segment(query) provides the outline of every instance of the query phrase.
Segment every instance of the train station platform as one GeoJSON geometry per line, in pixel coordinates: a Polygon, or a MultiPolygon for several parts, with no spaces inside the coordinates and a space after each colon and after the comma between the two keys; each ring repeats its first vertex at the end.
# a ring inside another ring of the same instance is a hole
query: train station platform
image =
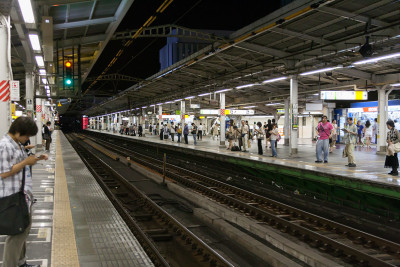
{"type": "MultiPolygon", "coordinates": [[[[152,266],[152,263],[130,230],[101,189],[94,178],[61,131],[54,131],[53,136],[53,141],[50,148],[49,159],[45,161],[39,161],[33,168],[33,191],[36,202],[33,208],[33,218],[32,227],[27,243],[27,255],[29,264],[39,264],[43,267],[76,266],[152,266]]],[[[6,236],[0,236],[0,260],[1,260],[6,236]]]]}
{"type": "Polygon", "coordinates": [[[252,140],[249,152],[233,152],[219,146],[219,140],[214,140],[209,136],[203,136],[203,140],[194,145],[193,136],[189,135],[189,144],[179,143],[170,140],[160,140],[159,136],[147,134],[143,137],[123,135],[106,131],[88,130],[94,132],[98,132],[135,140],[139,142],[146,142],[150,145],[160,147],[193,155],[217,160],[238,166],[245,170],[251,168],[257,171],[258,175],[265,184],[275,184],[280,187],[291,188],[297,193],[304,194],[315,194],[316,198],[340,203],[351,202],[351,206],[356,206],[364,210],[379,209],[378,214],[396,213],[400,211],[398,207],[400,200],[400,177],[395,177],[388,174],[390,170],[384,168],[385,155],[377,154],[375,147],[369,148],[356,146],[355,150],[356,168],[346,167],[347,158],[342,158],[343,144],[337,144],[335,150],[329,154],[329,163],[315,163],[316,158],[315,154],[316,144],[310,140],[298,140],[298,154],[290,155],[288,146],[283,145],[282,139],[277,148],[278,158],[270,157],[272,153],[271,149],[265,147],[265,142],[263,142],[264,155],[258,155],[257,140],[252,140]]]}

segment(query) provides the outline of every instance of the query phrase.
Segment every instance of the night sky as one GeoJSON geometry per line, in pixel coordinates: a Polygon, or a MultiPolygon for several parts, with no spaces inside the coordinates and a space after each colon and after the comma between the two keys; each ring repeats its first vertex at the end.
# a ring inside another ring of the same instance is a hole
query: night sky
{"type": "MultiPolygon", "coordinates": [[[[195,29],[206,29],[235,31],[267,15],[280,7],[280,0],[197,0],[175,0],[162,14],[158,16],[151,26],[170,24],[174,24],[195,29]]],[[[159,51],[166,43],[166,38],[137,38],[107,74],[118,73],[144,79],[156,73],[160,70],[159,57],[159,51]]],[[[153,1],[149,0],[135,0],[116,32],[140,28],[149,17],[154,14],[156,10],[163,2],[162,0],[153,1]]],[[[105,68],[122,46],[123,40],[117,40],[115,41],[110,41],[106,48],[103,52],[89,76],[96,76],[105,68]]],[[[117,91],[121,91],[133,84],[119,83],[117,91]]],[[[106,84],[99,83],[103,88],[110,88],[106,84]]],[[[99,85],[92,88],[96,91],[99,85]]],[[[84,90],[89,83],[85,83],[84,90]]]]}

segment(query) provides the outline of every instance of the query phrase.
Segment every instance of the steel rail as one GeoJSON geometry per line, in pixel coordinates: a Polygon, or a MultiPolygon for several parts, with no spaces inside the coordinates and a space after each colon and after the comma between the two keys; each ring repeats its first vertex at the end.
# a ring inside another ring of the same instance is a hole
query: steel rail
{"type": "MultiPolygon", "coordinates": [[[[167,166],[167,176],[179,181],[183,184],[196,189],[204,193],[220,202],[250,214],[258,220],[263,221],[283,231],[297,236],[306,241],[313,240],[314,245],[322,250],[327,252],[332,251],[335,256],[346,255],[349,260],[357,260],[364,264],[368,263],[372,266],[395,266],[386,261],[382,260],[339,242],[308,229],[300,225],[295,224],[283,218],[287,216],[278,216],[230,196],[232,193],[238,196],[244,196],[252,202],[259,206],[265,205],[278,207],[279,210],[284,211],[293,218],[302,219],[311,223],[323,226],[326,230],[332,231],[349,239],[354,243],[362,244],[366,247],[387,253],[397,255],[397,259],[400,254],[400,245],[395,243],[341,224],[318,216],[270,199],[247,191],[191,171],[168,163],[167,166]],[[231,191],[231,193],[225,194],[217,191],[213,187],[231,191]],[[176,170],[184,174],[186,178],[182,176],[171,170],[176,170]],[[198,181],[207,182],[210,186],[201,185],[198,181]],[[193,179],[199,180],[194,182],[193,179]],[[355,241],[351,240],[352,236],[355,241]]],[[[102,145],[123,153],[141,164],[149,167],[162,173],[162,163],[161,161],[110,143],[102,140],[102,145]],[[137,155],[137,157],[132,157],[132,155],[137,155]]]]}
{"type": "MultiPolygon", "coordinates": [[[[167,227],[172,229],[174,233],[182,239],[186,244],[191,246],[191,249],[197,253],[197,256],[202,256],[202,260],[208,262],[210,266],[220,267],[225,266],[232,267],[234,266],[194,234],[182,224],[157,205],[157,204],[128,181],[110,166],[98,157],[89,151],[85,151],[91,156],[96,159],[97,162],[100,163],[102,168],[112,173],[115,178],[124,185],[129,192],[132,193],[140,199],[156,214],[158,219],[162,221],[167,227]]],[[[102,188],[105,187],[110,194],[114,195],[108,188],[106,184],[99,178],[101,184],[103,184],[102,188]]],[[[127,213],[126,209],[122,207],[124,213],[135,223],[134,219],[127,213]]],[[[110,153],[106,153],[107,156],[114,158],[119,158],[117,157],[112,157],[110,153]]],[[[146,235],[142,230],[139,236],[146,235]]],[[[97,145],[94,149],[99,150],[97,145]]],[[[82,159],[86,162],[89,162],[85,159],[82,159]]],[[[113,195],[113,199],[116,199],[121,204],[113,195]]]]}

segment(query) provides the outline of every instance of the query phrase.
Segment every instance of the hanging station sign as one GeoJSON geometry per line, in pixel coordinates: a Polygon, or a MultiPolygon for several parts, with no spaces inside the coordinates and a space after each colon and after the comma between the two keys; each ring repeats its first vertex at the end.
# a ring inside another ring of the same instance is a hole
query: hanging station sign
{"type": "MultiPolygon", "coordinates": [[[[252,110],[237,110],[225,109],[225,115],[254,115],[256,111],[252,110]]],[[[201,109],[200,112],[201,115],[220,115],[220,110],[218,109],[201,109]]]]}
{"type": "Polygon", "coordinates": [[[368,92],[364,91],[321,91],[320,95],[322,100],[368,100],[368,92]]]}

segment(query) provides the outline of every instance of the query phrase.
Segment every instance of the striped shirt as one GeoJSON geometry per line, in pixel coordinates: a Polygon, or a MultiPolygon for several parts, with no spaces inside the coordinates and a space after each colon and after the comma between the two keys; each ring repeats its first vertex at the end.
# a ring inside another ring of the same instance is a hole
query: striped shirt
{"type": "MultiPolygon", "coordinates": [[[[22,144],[17,144],[7,133],[0,141],[0,174],[10,172],[14,165],[19,163],[24,160],[28,156],[22,144]]],[[[19,191],[22,183],[23,175],[22,169],[19,173],[13,175],[6,178],[1,178],[0,185],[0,198],[8,196],[13,194],[19,191]]],[[[25,166],[25,192],[32,194],[32,178],[29,166],[25,166]]]]}

